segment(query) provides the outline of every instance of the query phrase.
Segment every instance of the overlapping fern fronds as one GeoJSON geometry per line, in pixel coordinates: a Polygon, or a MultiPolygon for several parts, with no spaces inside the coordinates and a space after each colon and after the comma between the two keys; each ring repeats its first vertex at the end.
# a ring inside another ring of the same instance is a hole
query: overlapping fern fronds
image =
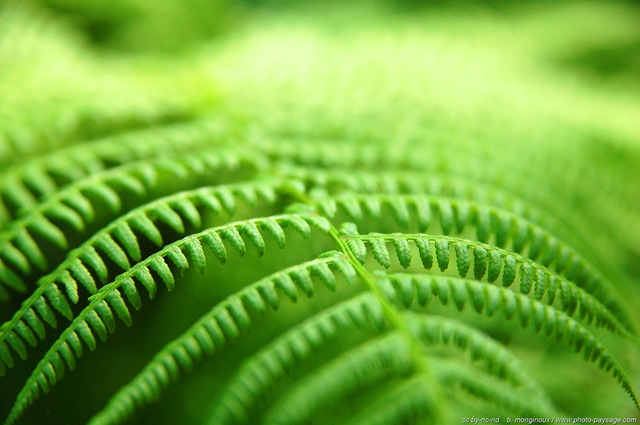
{"type": "Polygon", "coordinates": [[[640,226],[640,128],[640,88],[632,59],[607,75],[591,62],[598,51],[640,43],[640,11],[627,3],[550,4],[533,14],[534,4],[470,7],[469,16],[435,5],[410,16],[384,2],[291,8],[214,2],[186,7],[178,0],[163,0],[154,5],[124,0],[104,9],[99,1],[52,0],[27,3],[10,2],[0,8],[0,366],[4,423],[50,423],[371,424],[456,423],[463,417],[637,416],[640,226]],[[564,38],[556,36],[554,23],[564,23],[564,38]],[[190,31],[178,32],[176,22],[186,23],[190,31]],[[596,24],[598,35],[582,36],[596,24]]]}

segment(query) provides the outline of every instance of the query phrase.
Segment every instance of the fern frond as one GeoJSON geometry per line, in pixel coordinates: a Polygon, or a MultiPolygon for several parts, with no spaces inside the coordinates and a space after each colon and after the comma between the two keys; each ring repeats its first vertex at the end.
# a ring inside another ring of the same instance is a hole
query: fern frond
{"type": "MultiPolygon", "coordinates": [[[[587,324],[595,323],[595,325],[626,336],[632,336],[631,330],[626,327],[625,317],[621,312],[618,305],[608,306],[595,295],[587,291],[562,275],[554,272],[521,255],[479,242],[447,236],[432,236],[424,234],[373,234],[369,235],[353,235],[345,236],[348,243],[365,245],[359,249],[359,261],[364,264],[366,260],[367,247],[369,247],[375,260],[386,269],[392,264],[386,243],[392,243],[399,261],[403,268],[409,268],[413,255],[408,243],[410,241],[416,245],[424,268],[430,270],[433,264],[432,258],[434,251],[440,271],[445,271],[453,261],[451,257],[452,251],[458,274],[464,278],[467,274],[473,259],[474,279],[480,281],[487,274],[487,282],[494,283],[502,275],[502,286],[509,287],[518,279],[518,292],[553,305],[556,298],[562,302],[560,308],[570,316],[578,316],[587,324]]],[[[411,304],[411,299],[404,299],[405,304],[411,304]]]]}
{"type": "Polygon", "coordinates": [[[527,371],[524,365],[507,349],[502,345],[480,331],[463,323],[447,317],[429,316],[407,311],[402,313],[412,335],[423,343],[426,348],[450,345],[468,355],[470,361],[489,374],[510,383],[515,388],[521,389],[537,397],[542,401],[545,397],[544,390],[527,371]]]}
{"type": "MultiPolygon", "coordinates": [[[[378,387],[377,382],[388,377],[407,377],[416,372],[411,369],[410,347],[402,334],[396,332],[385,335],[347,352],[294,386],[266,414],[265,423],[287,425],[308,423],[310,418],[325,406],[333,405],[347,399],[349,394],[366,392],[366,387],[378,387]]],[[[522,393],[520,399],[512,395],[511,407],[517,412],[532,414],[527,406],[534,405],[538,407],[536,416],[544,416],[554,412],[545,399],[542,391],[524,371],[524,367],[504,348],[479,332],[449,319],[426,317],[404,313],[404,317],[413,331],[413,336],[419,339],[425,346],[453,342],[459,349],[470,352],[473,359],[486,361],[487,375],[508,379],[510,393],[522,393]],[[536,397],[537,403],[531,403],[532,397],[536,397]]],[[[248,392],[256,376],[261,376],[256,369],[246,369],[234,382],[239,391],[248,392]]],[[[426,352],[430,370],[434,371],[438,379],[450,383],[441,361],[426,352]]],[[[505,396],[489,397],[495,392],[491,389],[483,393],[489,401],[504,400],[505,396]]],[[[247,400],[259,400],[260,396],[253,391],[241,397],[247,400]]],[[[236,400],[241,399],[237,391],[230,390],[231,396],[235,395],[236,400]]],[[[268,387],[264,381],[260,383],[263,390],[268,387]]],[[[225,422],[210,421],[220,424],[225,422]]]]}
{"type": "MultiPolygon", "coordinates": [[[[114,215],[120,212],[122,205],[121,197],[126,194],[133,194],[140,198],[149,191],[160,191],[171,182],[182,181],[185,186],[193,185],[194,175],[213,176],[221,170],[230,170],[240,166],[244,163],[255,165],[255,156],[241,152],[213,150],[205,153],[191,154],[173,160],[163,159],[141,163],[134,163],[97,174],[73,184],[52,196],[22,217],[13,221],[0,235],[0,258],[12,266],[12,275],[20,281],[19,274],[30,275],[32,263],[41,268],[46,267],[46,258],[33,239],[40,238],[62,250],[67,250],[68,242],[62,227],[69,226],[78,232],[82,232],[87,224],[94,220],[93,209],[107,207],[114,215]],[[80,205],[91,208],[75,210],[80,205]]],[[[104,243],[111,245],[108,239],[104,239],[104,243]]],[[[0,285],[8,283],[0,280],[0,285]]],[[[109,252],[116,252],[107,248],[109,252]]]]}
{"type": "MultiPolygon", "coordinates": [[[[547,417],[553,415],[554,410],[547,410],[542,406],[538,405],[539,400],[530,398],[529,394],[516,392],[512,387],[480,371],[461,364],[456,364],[440,359],[432,359],[431,363],[439,380],[449,388],[459,388],[488,403],[500,405],[512,411],[532,417],[547,417]]],[[[371,401],[368,408],[357,414],[348,424],[398,424],[427,419],[433,414],[433,407],[427,395],[434,389],[423,376],[417,375],[398,384],[390,391],[371,401]]]]}
{"type": "Polygon", "coordinates": [[[409,195],[388,195],[372,194],[370,195],[345,195],[317,201],[317,205],[320,211],[333,219],[340,211],[350,220],[358,223],[362,221],[365,213],[368,218],[381,219],[383,212],[389,212],[398,225],[406,229],[410,223],[415,223],[420,231],[426,231],[436,222],[444,234],[461,233],[470,227],[476,230],[477,239],[482,242],[495,241],[496,245],[505,248],[509,247],[516,252],[525,253],[533,260],[538,260],[545,265],[555,264],[560,269],[592,269],[579,253],[568,244],[559,239],[551,232],[516,213],[490,205],[466,199],[455,199],[421,194],[409,195]]]}
{"type": "MultiPolygon", "coordinates": [[[[369,342],[340,356],[309,376],[281,397],[278,401],[265,415],[264,423],[288,425],[308,423],[309,418],[324,406],[333,405],[357,390],[364,392],[367,386],[374,385],[379,381],[392,376],[405,376],[411,373],[412,360],[410,347],[400,334],[395,333],[369,342]]],[[[254,370],[245,372],[242,376],[236,378],[236,382],[244,382],[243,388],[245,392],[252,386],[250,382],[257,372],[254,370]]],[[[243,396],[230,389],[231,395],[238,399],[243,396]]],[[[211,424],[224,424],[225,422],[211,420],[211,424]]],[[[251,394],[254,400],[258,400],[255,394],[251,394]]],[[[244,395],[245,400],[250,398],[244,395]]]]}
{"type": "MultiPolygon", "coordinates": [[[[11,320],[0,327],[0,350],[10,353],[9,339],[26,339],[22,333],[35,331],[42,340],[46,324],[56,326],[55,311],[64,315],[68,320],[72,320],[68,302],[78,303],[78,286],[82,285],[90,294],[96,293],[99,287],[107,282],[107,264],[109,259],[125,271],[130,267],[131,261],[140,261],[139,235],[143,235],[157,246],[162,246],[163,238],[158,225],[163,222],[183,234],[185,220],[196,227],[200,226],[200,211],[218,214],[224,212],[233,217],[238,198],[249,206],[255,206],[258,201],[272,205],[276,200],[276,189],[280,180],[251,183],[245,183],[198,188],[161,198],[137,208],[119,217],[68,254],[67,258],[52,272],[39,280],[37,289],[23,302],[19,310],[12,316],[11,320]],[[21,334],[17,329],[25,329],[21,334]]],[[[12,366],[3,359],[11,355],[6,353],[0,361],[0,375],[4,374],[6,367],[12,366]]],[[[145,272],[140,272],[141,276],[147,276],[145,272]]],[[[36,346],[36,340],[29,343],[36,346]]],[[[149,295],[154,298],[154,292],[149,295]]]]}
{"type": "Polygon", "coordinates": [[[499,310],[507,320],[518,320],[522,327],[527,328],[530,324],[536,333],[544,331],[547,336],[553,335],[559,343],[566,338],[567,344],[573,347],[577,353],[582,353],[585,359],[594,362],[598,362],[598,367],[610,372],[638,407],[638,401],[628,375],[615,357],[593,333],[567,314],[540,301],[512,291],[505,288],[465,279],[431,275],[390,274],[379,280],[385,294],[389,294],[398,304],[402,305],[402,300],[414,300],[419,306],[427,306],[432,299],[438,299],[442,305],[448,305],[451,301],[460,312],[470,303],[475,312],[490,317],[499,310]]]}
{"type": "MultiPolygon", "coordinates": [[[[163,348],[130,383],[122,387],[118,393],[113,396],[105,408],[91,419],[90,425],[102,425],[120,423],[132,414],[136,406],[146,405],[158,398],[160,391],[179,375],[181,371],[188,372],[193,364],[201,360],[204,354],[210,355],[223,349],[227,343],[237,340],[243,332],[256,326],[247,319],[242,324],[234,323],[238,314],[233,314],[231,307],[238,311],[264,313],[267,309],[278,310],[281,294],[295,302],[298,298],[298,290],[303,292],[309,297],[313,297],[315,282],[309,277],[313,275],[331,290],[335,290],[336,273],[340,273],[349,285],[356,282],[355,273],[342,254],[336,253],[328,253],[313,260],[290,267],[247,286],[229,297],[201,318],[188,330],[163,348]]],[[[299,340],[292,344],[293,349],[297,349],[296,356],[303,356],[305,343],[300,339],[305,337],[307,333],[298,335],[299,340]]],[[[328,317],[324,316],[323,323],[327,323],[328,317]]]]}
{"type": "Polygon", "coordinates": [[[485,153],[489,144],[463,143],[464,149],[459,145],[464,139],[456,139],[456,145],[444,143],[442,139],[423,144],[423,151],[419,153],[409,147],[399,148],[395,146],[380,144],[371,146],[365,143],[360,143],[353,146],[336,146],[332,144],[279,144],[260,146],[264,152],[278,162],[289,163],[306,168],[315,167],[353,171],[409,171],[425,173],[445,173],[452,177],[463,177],[498,188],[519,193],[521,198],[528,199],[534,204],[541,203],[546,206],[549,202],[548,193],[530,186],[526,175],[529,171],[518,167],[518,153],[505,150],[497,144],[499,155],[512,156],[510,161],[503,157],[500,169],[491,166],[491,161],[483,161],[482,156],[490,158],[492,154],[485,153]],[[531,189],[525,195],[522,190],[523,186],[531,189]]]}
{"type": "Polygon", "coordinates": [[[430,150],[420,154],[414,150],[404,150],[385,145],[346,147],[339,148],[329,144],[308,144],[303,147],[297,144],[271,146],[265,149],[265,154],[283,162],[306,168],[317,167],[328,169],[340,169],[352,172],[366,171],[385,172],[392,171],[396,172],[445,173],[450,177],[467,179],[508,192],[518,193],[520,198],[547,211],[557,214],[568,231],[563,233],[582,248],[585,253],[599,252],[598,244],[585,236],[592,231],[592,225],[582,217],[576,217],[571,207],[565,208],[565,202],[556,202],[554,197],[549,196],[550,192],[562,193],[561,188],[555,188],[555,183],[551,180],[544,189],[529,183],[540,178],[538,175],[526,176],[527,170],[520,168],[508,169],[521,160],[516,156],[511,163],[503,156],[513,152],[504,149],[497,145],[498,152],[492,153],[501,159],[501,168],[491,167],[492,161],[483,161],[474,153],[475,149],[486,150],[486,144],[470,145],[465,144],[463,148],[443,147],[441,142],[428,145],[430,150]]]}
{"type": "MultiPolygon", "coordinates": [[[[197,147],[210,146],[216,142],[217,124],[211,121],[196,122],[190,123],[170,124],[109,137],[89,143],[76,145],[39,156],[22,163],[3,169],[0,173],[0,226],[36,207],[45,197],[53,195],[66,186],[100,172],[138,160],[167,156],[192,150],[197,147]]],[[[83,218],[91,215],[90,205],[81,209],[83,218]]],[[[73,203],[87,205],[85,198],[74,198],[73,203]]]]}
{"type": "MultiPolygon", "coordinates": [[[[152,269],[170,292],[175,287],[175,278],[165,259],[169,259],[182,274],[192,265],[197,269],[204,269],[206,258],[200,254],[204,243],[223,264],[226,253],[225,241],[242,255],[246,252],[243,234],[255,245],[258,253],[264,250],[264,241],[255,239],[247,229],[259,229],[260,233],[270,234],[276,242],[284,243],[282,226],[290,226],[304,237],[309,235],[299,229],[299,219],[312,225],[321,231],[328,232],[328,224],[323,218],[315,216],[287,215],[281,215],[248,220],[217,227],[189,236],[171,244],[130,268],[90,297],[90,303],[72,322],[62,333],[40,361],[18,396],[7,423],[13,423],[22,413],[39,395],[41,390],[46,392],[62,377],[65,367],[63,359],[70,368],[75,365],[75,360],[83,355],[83,343],[93,351],[96,347],[95,333],[103,340],[106,340],[109,329],[115,329],[114,315],[130,327],[132,319],[125,299],[138,310],[141,306],[138,285],[144,286],[149,294],[156,293],[157,279],[149,279],[152,269]]],[[[294,282],[287,274],[278,277],[278,285],[292,298],[298,297],[294,282]]]]}
{"type": "Polygon", "coordinates": [[[251,418],[250,412],[255,401],[259,399],[290,371],[294,369],[305,359],[321,347],[359,328],[372,326],[381,332],[387,326],[382,309],[378,301],[369,293],[363,293],[327,309],[309,318],[286,332],[249,359],[241,369],[221,397],[214,405],[209,415],[209,422],[219,424],[245,422],[251,418]]]}
{"type": "Polygon", "coordinates": [[[415,171],[389,172],[326,170],[322,168],[302,167],[283,167],[283,174],[288,177],[298,179],[306,183],[312,191],[317,188],[324,189],[334,196],[347,192],[354,192],[360,194],[397,195],[420,194],[435,197],[451,198],[474,201],[480,204],[490,205],[511,212],[543,227],[559,232],[566,230],[564,223],[560,224],[557,217],[552,216],[546,211],[524,200],[516,194],[498,188],[493,185],[481,183],[474,179],[448,175],[444,173],[436,174],[426,174],[415,171]]]}
{"type": "MultiPolygon", "coordinates": [[[[593,295],[612,312],[623,325],[634,334],[636,329],[615,288],[602,274],[571,247],[547,231],[515,215],[489,207],[463,201],[416,196],[407,198],[384,197],[350,197],[321,201],[319,207],[328,217],[335,217],[338,208],[346,212],[352,220],[362,221],[362,210],[367,210],[367,216],[381,216],[381,205],[387,205],[398,224],[407,223],[413,215],[422,228],[428,229],[434,220],[432,216],[437,214],[439,223],[445,235],[453,234],[454,225],[459,233],[467,227],[475,227],[479,242],[486,242],[494,236],[496,245],[519,254],[517,263],[529,264],[534,272],[549,269],[593,295]]],[[[478,278],[488,272],[489,281],[494,281],[498,276],[500,264],[508,252],[482,243],[469,245],[480,249],[473,251],[486,257],[491,252],[493,257],[484,259],[481,265],[474,265],[474,275],[478,278]]],[[[374,247],[374,254],[381,265],[388,267],[390,259],[384,253],[385,246],[380,240],[374,247]]],[[[545,288],[544,281],[554,278],[547,273],[546,277],[540,276],[540,283],[537,287],[536,296],[542,297],[545,288]]],[[[410,251],[404,253],[397,247],[398,257],[404,267],[408,266],[410,251]]],[[[448,260],[444,262],[449,250],[441,250],[443,257],[438,257],[439,268],[444,271],[448,266],[448,260]]],[[[429,247],[423,245],[423,265],[430,270],[429,247]]],[[[362,263],[365,254],[361,246],[357,248],[362,263]]],[[[363,243],[350,238],[352,245],[363,243]]],[[[463,255],[466,250],[458,250],[463,255]]],[[[389,237],[389,242],[393,242],[393,238],[389,237]]],[[[400,236],[395,240],[402,241],[400,236]]]]}

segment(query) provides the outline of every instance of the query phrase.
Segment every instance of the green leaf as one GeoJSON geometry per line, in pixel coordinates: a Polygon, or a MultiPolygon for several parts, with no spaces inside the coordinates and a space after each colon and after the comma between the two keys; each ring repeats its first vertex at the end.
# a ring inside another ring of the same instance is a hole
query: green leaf
{"type": "Polygon", "coordinates": [[[441,271],[445,271],[448,268],[450,260],[449,246],[449,242],[444,239],[436,239],[435,244],[437,262],[439,267],[441,271]]]}
{"type": "Polygon", "coordinates": [[[239,232],[247,237],[256,250],[259,256],[263,256],[265,251],[265,243],[261,233],[256,225],[252,222],[245,222],[240,224],[238,228],[239,232]]]}
{"type": "Polygon", "coordinates": [[[221,238],[229,242],[230,245],[242,256],[244,256],[246,252],[246,247],[244,241],[236,228],[232,226],[233,227],[225,227],[219,230],[218,232],[221,238]]]}
{"type": "Polygon", "coordinates": [[[204,252],[203,248],[199,240],[196,237],[186,238],[184,245],[187,253],[198,273],[203,275],[206,267],[206,256],[204,252]]]}
{"type": "Polygon", "coordinates": [[[410,246],[407,240],[400,235],[402,234],[395,234],[393,241],[395,248],[396,254],[399,262],[402,267],[406,269],[410,266],[412,255],[410,246]]]}
{"type": "Polygon", "coordinates": [[[373,255],[376,261],[381,265],[386,268],[390,268],[390,258],[388,250],[386,245],[386,241],[381,238],[371,238],[370,241],[373,255]]]}
{"type": "Polygon", "coordinates": [[[260,228],[270,234],[276,243],[279,248],[284,248],[285,244],[285,235],[283,229],[277,221],[273,219],[260,220],[259,224],[260,228]]]}
{"type": "Polygon", "coordinates": [[[415,242],[417,246],[420,258],[424,268],[430,270],[433,266],[433,256],[431,248],[430,240],[428,238],[424,238],[420,237],[422,238],[417,238],[415,242]]]}
{"type": "Polygon", "coordinates": [[[227,252],[223,242],[219,235],[216,232],[213,231],[202,234],[201,239],[209,248],[214,254],[221,264],[225,264],[227,259],[227,252]]]}
{"type": "Polygon", "coordinates": [[[508,287],[514,282],[516,275],[516,271],[517,263],[516,259],[512,256],[507,256],[504,260],[503,278],[502,281],[503,286],[508,287]]]}
{"type": "Polygon", "coordinates": [[[108,234],[103,234],[95,243],[96,248],[100,249],[104,253],[120,267],[124,270],[128,270],[131,266],[127,255],[118,243],[116,243],[112,237],[108,234]]]}
{"type": "Polygon", "coordinates": [[[454,245],[456,256],[456,262],[458,273],[461,277],[466,277],[466,276],[470,267],[469,247],[466,243],[460,242],[456,242],[454,245]]]}
{"type": "Polygon", "coordinates": [[[489,252],[489,257],[487,278],[488,282],[495,282],[498,278],[500,274],[502,266],[503,259],[501,253],[493,250],[489,252]]]}
{"type": "Polygon", "coordinates": [[[480,246],[475,246],[473,250],[474,264],[474,278],[477,280],[481,280],[484,276],[487,270],[487,263],[489,254],[488,254],[486,249],[480,246]]]}
{"type": "Polygon", "coordinates": [[[113,234],[120,244],[126,251],[130,258],[136,261],[139,261],[141,257],[141,253],[137,238],[127,223],[122,223],[113,230],[113,234]]]}

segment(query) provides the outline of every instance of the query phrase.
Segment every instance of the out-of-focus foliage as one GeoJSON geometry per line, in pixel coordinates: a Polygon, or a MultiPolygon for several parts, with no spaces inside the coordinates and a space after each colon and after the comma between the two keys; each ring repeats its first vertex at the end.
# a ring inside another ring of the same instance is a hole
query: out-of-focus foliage
{"type": "Polygon", "coordinates": [[[638,417],[632,388],[640,382],[638,338],[640,291],[640,9],[637,3],[619,1],[525,2],[319,1],[15,0],[0,5],[0,318],[0,413],[11,423],[139,423],[352,424],[459,423],[462,417],[638,417]]]}

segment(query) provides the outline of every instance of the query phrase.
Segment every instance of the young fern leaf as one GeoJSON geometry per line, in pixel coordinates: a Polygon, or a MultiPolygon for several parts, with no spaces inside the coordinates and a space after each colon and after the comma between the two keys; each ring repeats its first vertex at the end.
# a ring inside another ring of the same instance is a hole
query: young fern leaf
{"type": "MultiPolygon", "coordinates": [[[[49,388],[57,382],[59,375],[54,372],[64,368],[65,364],[62,360],[62,352],[74,354],[79,358],[82,354],[83,343],[93,350],[96,345],[94,332],[102,339],[106,339],[107,335],[102,325],[92,327],[89,318],[97,311],[97,307],[100,303],[106,311],[107,307],[126,324],[130,326],[132,321],[128,306],[123,297],[123,292],[129,304],[138,305],[138,291],[135,280],[140,270],[151,268],[157,273],[169,290],[173,289],[175,282],[172,272],[166,264],[165,257],[170,259],[176,267],[183,272],[191,266],[183,251],[189,252],[188,245],[200,244],[205,235],[216,234],[237,250],[242,239],[236,229],[248,221],[259,226],[268,221],[271,230],[276,225],[282,233],[282,226],[289,226],[298,219],[304,220],[325,233],[328,225],[323,218],[315,216],[281,215],[272,217],[253,219],[213,228],[189,236],[171,244],[144,260],[136,264],[120,275],[111,283],[104,286],[89,299],[90,303],[70,324],[42,358],[19,394],[7,420],[7,424],[14,423],[27,407],[32,404],[42,391],[48,392],[49,388]],[[73,347],[74,353],[67,349],[73,347]]],[[[151,290],[147,289],[151,295],[155,290],[156,282],[145,281],[140,283],[154,286],[151,290]]],[[[71,368],[71,363],[67,360],[66,364],[71,368]]],[[[195,261],[203,259],[199,257],[195,261]]]]}

